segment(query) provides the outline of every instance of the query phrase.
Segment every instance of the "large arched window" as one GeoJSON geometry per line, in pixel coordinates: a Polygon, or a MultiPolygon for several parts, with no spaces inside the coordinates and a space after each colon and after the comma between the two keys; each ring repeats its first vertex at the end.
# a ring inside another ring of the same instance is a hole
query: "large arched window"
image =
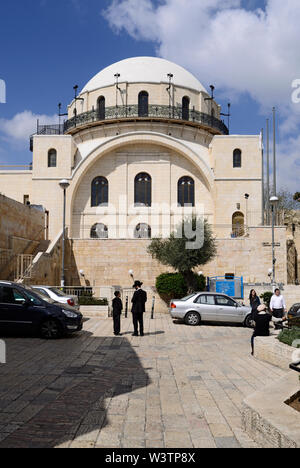
{"type": "Polygon", "coordinates": [[[148,224],[140,223],[142,224],[138,224],[135,229],[134,236],[137,239],[151,239],[151,228],[148,224]]]}
{"type": "Polygon", "coordinates": [[[194,180],[190,177],[185,176],[187,177],[182,177],[178,182],[178,205],[182,207],[186,206],[190,206],[194,207],[195,205],[195,185],[194,180]]]}
{"type": "Polygon", "coordinates": [[[139,93],[138,100],[138,116],[141,117],[148,117],[149,113],[149,94],[145,91],[143,91],[139,93]]]}
{"type": "Polygon", "coordinates": [[[93,239],[107,239],[108,237],[108,230],[107,226],[102,223],[97,223],[91,228],[91,232],[90,237],[93,239]]]}
{"type": "Polygon", "coordinates": [[[105,98],[106,97],[102,96],[98,98],[97,103],[97,109],[98,119],[101,120],[105,120],[105,114],[106,110],[105,105],[105,98]]]}
{"type": "Polygon", "coordinates": [[[234,238],[241,237],[245,235],[245,218],[243,213],[241,212],[235,212],[232,217],[232,237],[234,238]]]}
{"type": "Polygon", "coordinates": [[[150,175],[146,173],[141,173],[136,176],[135,181],[135,187],[134,202],[136,206],[142,206],[151,207],[152,203],[152,180],[150,175]]]}
{"type": "Polygon", "coordinates": [[[48,167],[51,168],[57,167],[57,151],[54,149],[50,149],[48,152],[48,167]]]}
{"type": "Polygon", "coordinates": [[[93,180],[92,184],[91,193],[91,206],[94,207],[103,206],[107,206],[108,204],[108,199],[109,197],[108,193],[109,185],[107,179],[104,177],[98,177],[93,180]]]}
{"type": "Polygon", "coordinates": [[[186,96],[182,98],[182,119],[188,121],[189,121],[190,115],[190,98],[186,96]]]}
{"type": "Polygon", "coordinates": [[[242,151],[239,149],[235,149],[233,153],[233,167],[236,168],[241,168],[242,166],[242,151]]]}

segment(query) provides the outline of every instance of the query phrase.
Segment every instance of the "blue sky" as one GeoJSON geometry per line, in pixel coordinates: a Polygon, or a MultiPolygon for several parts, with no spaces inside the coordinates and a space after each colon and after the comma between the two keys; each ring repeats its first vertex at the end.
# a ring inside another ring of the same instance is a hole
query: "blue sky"
{"type": "MultiPolygon", "coordinates": [[[[45,120],[55,122],[58,101],[66,107],[73,97],[73,85],[78,84],[80,88],[104,67],[127,57],[143,55],[158,55],[177,62],[194,73],[207,88],[212,83],[216,84],[216,98],[226,112],[228,99],[232,101],[231,133],[257,134],[264,125],[266,117],[270,116],[273,103],[278,106],[280,114],[279,127],[280,134],[279,151],[288,146],[290,171],[284,167],[280,185],[296,189],[297,179],[287,180],[299,165],[296,136],[285,129],[290,126],[298,130],[298,109],[294,109],[292,119],[282,97],[284,110],[280,110],[281,100],[276,100],[281,86],[290,86],[283,77],[281,85],[279,78],[274,80],[274,91],[271,76],[265,78],[266,83],[260,84],[264,79],[264,70],[253,74],[253,90],[251,80],[245,79],[243,72],[247,66],[247,53],[252,61],[252,49],[245,48],[245,63],[235,63],[241,60],[238,51],[236,61],[226,61],[226,46],[229,54],[232,49],[230,34],[232,27],[229,19],[226,24],[224,50],[221,60],[219,51],[200,55],[193,55],[192,41],[199,36],[203,15],[207,15],[213,27],[209,34],[222,28],[222,18],[235,11],[244,30],[253,23],[252,12],[258,8],[266,9],[266,2],[259,0],[211,0],[215,7],[208,11],[202,9],[209,0],[189,0],[191,7],[199,17],[193,31],[192,18],[187,18],[191,26],[187,37],[182,37],[174,52],[173,47],[177,32],[175,27],[180,27],[180,8],[183,0],[138,0],[138,9],[134,8],[136,0],[16,0],[1,3],[0,54],[0,79],[5,80],[7,88],[7,103],[0,105],[0,164],[25,164],[31,161],[28,139],[35,116],[45,116],[45,120]],[[237,74],[241,73],[242,87],[237,79],[237,74]],[[103,11],[113,7],[108,14],[103,15],[103,11]],[[121,23],[115,20],[121,16],[121,23]],[[259,90],[265,85],[265,92],[259,90]],[[232,68],[232,72],[228,74],[228,68],[232,68]],[[201,68],[202,59],[205,66],[201,68]]],[[[264,60],[272,62],[272,58],[267,48],[264,60]]],[[[300,78],[300,68],[298,76],[292,69],[290,77],[300,78]]],[[[299,25],[300,14],[293,19],[299,25]]],[[[290,37],[291,44],[300,38],[290,37]]],[[[295,0],[286,0],[287,3],[300,3],[295,0]]],[[[276,7],[277,0],[268,0],[276,7]]],[[[298,59],[296,54],[291,60],[298,59]]],[[[249,42],[254,39],[249,36],[249,42]]],[[[289,89],[283,95],[290,93],[289,89]]]]}

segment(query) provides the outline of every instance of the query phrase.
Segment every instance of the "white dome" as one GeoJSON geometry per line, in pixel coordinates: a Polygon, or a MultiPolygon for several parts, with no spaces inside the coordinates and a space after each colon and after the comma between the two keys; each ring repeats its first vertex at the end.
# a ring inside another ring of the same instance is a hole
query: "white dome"
{"type": "Polygon", "coordinates": [[[88,92],[113,85],[115,81],[114,75],[118,73],[121,75],[119,79],[120,83],[126,82],[131,83],[168,83],[168,74],[171,73],[174,75],[173,81],[174,85],[194,90],[207,93],[206,89],[203,86],[193,75],[182,67],[174,63],[160,58],[150,57],[134,57],[116,63],[106,68],[93,77],[84,88],[81,93],[88,92]]]}

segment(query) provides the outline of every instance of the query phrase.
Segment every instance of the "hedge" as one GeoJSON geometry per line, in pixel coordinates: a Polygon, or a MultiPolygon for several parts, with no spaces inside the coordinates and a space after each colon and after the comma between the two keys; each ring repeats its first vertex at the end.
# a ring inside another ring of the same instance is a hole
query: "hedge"
{"type": "MultiPolygon", "coordinates": [[[[278,340],[281,342],[290,346],[292,346],[293,342],[296,340],[300,340],[300,329],[298,328],[293,328],[289,330],[286,329],[281,332],[278,337],[278,340]]],[[[300,346],[300,345],[298,346],[299,348],[300,346]]]]}

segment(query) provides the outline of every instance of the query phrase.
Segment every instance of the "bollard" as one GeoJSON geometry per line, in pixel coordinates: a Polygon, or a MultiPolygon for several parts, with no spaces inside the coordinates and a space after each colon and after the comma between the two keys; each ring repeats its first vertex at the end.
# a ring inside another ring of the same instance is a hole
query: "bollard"
{"type": "Polygon", "coordinates": [[[152,305],[151,319],[153,320],[154,318],[155,301],[155,296],[153,296],[152,305]]]}
{"type": "Polygon", "coordinates": [[[128,305],[129,299],[127,295],[126,297],[125,312],[125,318],[128,318],[128,305]]]}

